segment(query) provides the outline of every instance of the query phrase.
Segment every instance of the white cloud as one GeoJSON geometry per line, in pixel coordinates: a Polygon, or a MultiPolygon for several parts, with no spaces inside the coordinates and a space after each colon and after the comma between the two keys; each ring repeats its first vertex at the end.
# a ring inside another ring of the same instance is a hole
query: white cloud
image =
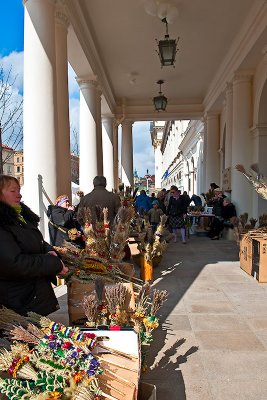
{"type": "Polygon", "coordinates": [[[136,168],[139,176],[144,176],[148,170],[151,175],[155,173],[155,161],[154,152],[151,140],[150,131],[150,122],[146,121],[140,121],[134,123],[133,128],[133,138],[134,162],[133,160],[134,165],[134,169],[136,168]]]}
{"type": "MultiPolygon", "coordinates": [[[[151,140],[150,131],[150,122],[146,121],[140,121],[133,124],[133,159],[134,169],[136,169],[139,176],[143,177],[147,173],[147,169],[151,175],[155,173],[155,161],[154,152],[151,140]]],[[[119,135],[119,144],[118,142],[119,150],[119,162],[121,159],[121,128],[120,126],[118,131],[119,135]]]]}
{"type": "Polygon", "coordinates": [[[8,73],[9,70],[12,69],[11,73],[11,77],[10,81],[12,81],[15,79],[13,86],[13,89],[17,88],[20,94],[23,90],[23,60],[24,52],[13,52],[8,55],[0,58],[0,65],[2,66],[5,73],[8,73]]]}

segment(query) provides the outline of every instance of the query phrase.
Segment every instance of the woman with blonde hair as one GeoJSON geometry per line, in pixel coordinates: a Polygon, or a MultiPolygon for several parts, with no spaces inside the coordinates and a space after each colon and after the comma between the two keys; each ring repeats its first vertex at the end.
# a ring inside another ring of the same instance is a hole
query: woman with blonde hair
{"type": "Polygon", "coordinates": [[[56,282],[56,275],[62,276],[68,272],[68,270],[51,246],[45,242],[41,233],[38,229],[39,217],[35,214],[25,205],[21,201],[20,186],[18,180],[13,177],[5,175],[0,175],[0,305],[12,309],[18,313],[24,315],[31,311],[43,315],[47,315],[55,311],[59,308],[57,300],[52,287],[51,282],[56,282]]]}

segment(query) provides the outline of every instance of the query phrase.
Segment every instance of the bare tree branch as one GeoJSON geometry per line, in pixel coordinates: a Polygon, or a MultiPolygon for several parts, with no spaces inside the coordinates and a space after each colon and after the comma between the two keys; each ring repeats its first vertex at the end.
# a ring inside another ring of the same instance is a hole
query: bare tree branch
{"type": "Polygon", "coordinates": [[[17,150],[21,148],[23,136],[22,117],[23,108],[22,110],[23,100],[18,100],[14,90],[14,85],[18,76],[12,76],[12,67],[7,71],[4,70],[3,66],[0,66],[0,127],[1,125],[0,134],[0,173],[3,173],[3,168],[4,164],[11,160],[12,154],[8,153],[3,158],[3,144],[13,149],[13,150],[17,150]]]}

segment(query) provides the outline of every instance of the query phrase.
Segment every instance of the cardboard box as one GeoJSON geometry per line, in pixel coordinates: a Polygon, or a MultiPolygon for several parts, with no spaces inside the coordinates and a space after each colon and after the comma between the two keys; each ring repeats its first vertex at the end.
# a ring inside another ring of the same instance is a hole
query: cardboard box
{"type": "MultiPolygon", "coordinates": [[[[93,350],[101,357],[100,361],[103,368],[104,372],[99,378],[99,386],[107,395],[112,396],[118,400],[137,400],[141,368],[141,362],[139,338],[137,333],[133,330],[125,331],[120,331],[96,330],[93,331],[87,330],[99,336],[109,337],[107,341],[100,342],[101,345],[107,346],[115,352],[113,354],[109,354],[104,350],[102,350],[97,347],[93,350]],[[115,353],[116,350],[123,352],[132,357],[131,359],[120,356],[115,353]]],[[[106,400],[110,399],[110,397],[102,395],[100,399],[106,400]]],[[[143,399],[151,399],[149,397],[143,399]]]]}
{"type": "Polygon", "coordinates": [[[252,243],[252,268],[251,275],[255,277],[261,283],[267,283],[267,240],[262,238],[253,238],[252,243]]]}
{"type": "Polygon", "coordinates": [[[248,237],[243,237],[240,242],[240,251],[239,255],[240,259],[240,266],[244,271],[250,275],[252,275],[252,240],[247,238],[248,237]]]}
{"type": "Polygon", "coordinates": [[[140,382],[139,387],[138,396],[138,400],[156,400],[156,386],[145,382],[140,382]]]}
{"type": "MultiPolygon", "coordinates": [[[[87,320],[81,304],[85,295],[91,294],[95,289],[95,283],[83,283],[74,279],[69,281],[68,286],[67,292],[68,300],[68,311],[70,324],[80,325],[84,325],[87,320]]],[[[129,283],[122,283],[128,290],[128,292],[125,300],[124,309],[127,311],[133,311],[135,307],[135,303],[133,285],[130,281],[129,283]]],[[[105,286],[114,285],[114,283],[107,283],[106,281],[105,286]]]]}

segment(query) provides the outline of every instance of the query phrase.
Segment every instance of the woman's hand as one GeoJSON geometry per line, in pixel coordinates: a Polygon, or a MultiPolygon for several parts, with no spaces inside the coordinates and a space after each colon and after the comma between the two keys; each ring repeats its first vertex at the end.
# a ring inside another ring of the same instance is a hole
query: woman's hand
{"type": "Polygon", "coordinates": [[[48,251],[48,253],[46,253],[57,257],[58,257],[58,254],[54,251],[50,250],[52,251],[48,251]]]}
{"type": "Polygon", "coordinates": [[[62,276],[66,275],[69,271],[68,266],[67,268],[61,260],[63,266],[62,270],[58,273],[58,276],[62,276]]]}

